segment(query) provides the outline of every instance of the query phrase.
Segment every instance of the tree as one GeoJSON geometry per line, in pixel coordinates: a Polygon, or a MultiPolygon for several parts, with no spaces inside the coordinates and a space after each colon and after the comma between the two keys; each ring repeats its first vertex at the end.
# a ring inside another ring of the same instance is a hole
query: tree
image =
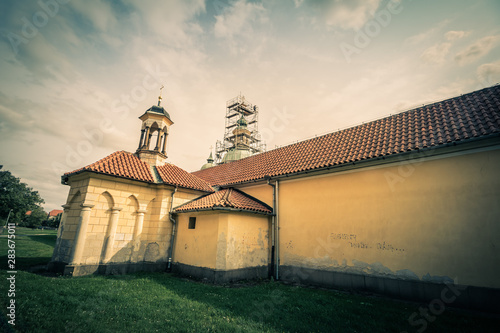
{"type": "Polygon", "coordinates": [[[9,222],[21,223],[26,216],[27,211],[37,212],[35,216],[38,216],[39,211],[43,209],[39,206],[45,202],[40,196],[37,191],[35,191],[26,184],[21,182],[20,179],[14,176],[8,171],[2,171],[2,165],[0,165],[0,216],[4,222],[12,208],[12,212],[10,216],[9,222]]]}
{"type": "Polygon", "coordinates": [[[46,226],[58,229],[62,217],[62,213],[60,213],[54,218],[48,218],[46,221],[46,226]]]}
{"type": "Polygon", "coordinates": [[[31,212],[31,214],[25,216],[24,220],[19,224],[22,226],[32,228],[40,227],[47,218],[47,213],[40,206],[36,206],[31,212]]]}

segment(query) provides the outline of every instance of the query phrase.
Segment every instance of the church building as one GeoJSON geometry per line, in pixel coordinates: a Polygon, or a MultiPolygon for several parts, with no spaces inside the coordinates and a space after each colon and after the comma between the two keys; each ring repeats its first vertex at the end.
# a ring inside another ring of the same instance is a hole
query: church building
{"type": "MultiPolygon", "coordinates": [[[[233,144],[214,159],[211,155],[200,171],[188,172],[167,162],[166,143],[173,121],[159,101],[138,118],[142,121],[137,152],[118,151],[94,163],[62,175],[62,183],[70,187],[50,268],[68,275],[117,274],[139,271],[172,271],[217,283],[244,279],[273,277],[278,280],[336,288],[365,291],[419,301],[440,300],[444,304],[480,309],[499,309],[500,284],[500,86],[497,85],[268,151],[257,150],[248,119],[235,116],[227,136],[233,144]]],[[[258,110],[254,108],[248,111],[250,116],[258,110]]]]}

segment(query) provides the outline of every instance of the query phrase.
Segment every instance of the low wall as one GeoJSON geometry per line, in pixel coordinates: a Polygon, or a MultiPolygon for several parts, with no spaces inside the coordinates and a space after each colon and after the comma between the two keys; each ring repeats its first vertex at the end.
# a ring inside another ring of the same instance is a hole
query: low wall
{"type": "Polygon", "coordinates": [[[218,270],[209,268],[193,266],[179,263],[175,263],[172,268],[172,272],[176,273],[180,275],[192,277],[214,283],[223,283],[240,280],[259,279],[268,278],[269,274],[269,266],[261,266],[251,267],[229,270],[218,270]]]}

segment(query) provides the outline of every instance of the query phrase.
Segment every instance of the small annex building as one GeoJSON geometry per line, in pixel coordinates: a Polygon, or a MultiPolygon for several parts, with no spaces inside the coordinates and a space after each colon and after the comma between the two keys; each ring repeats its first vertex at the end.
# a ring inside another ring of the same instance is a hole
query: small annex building
{"type": "Polygon", "coordinates": [[[211,157],[202,170],[190,173],[166,161],[165,145],[172,123],[170,116],[160,104],[149,109],[140,117],[142,124],[138,150],[133,154],[121,150],[95,163],[63,175],[62,180],[70,189],[50,267],[72,275],[125,273],[139,270],[160,271],[167,269],[216,282],[272,276],[276,279],[331,287],[360,290],[420,301],[440,299],[447,304],[482,309],[500,309],[496,301],[500,296],[500,222],[500,86],[496,85],[446,100],[223,164],[213,165],[211,157]]]}

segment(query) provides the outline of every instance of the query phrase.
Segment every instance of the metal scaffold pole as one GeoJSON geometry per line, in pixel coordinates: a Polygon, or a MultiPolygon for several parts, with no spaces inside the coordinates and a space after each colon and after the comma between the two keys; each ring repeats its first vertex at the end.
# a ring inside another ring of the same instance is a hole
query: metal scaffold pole
{"type": "Polygon", "coordinates": [[[215,164],[221,164],[225,155],[232,149],[233,149],[238,145],[243,145],[252,154],[257,154],[266,151],[266,145],[262,142],[258,127],[258,120],[259,108],[246,100],[244,96],[240,94],[236,97],[227,101],[226,104],[225,127],[223,139],[216,142],[215,153],[215,164]],[[234,130],[238,127],[238,123],[243,118],[246,124],[246,128],[249,132],[249,134],[245,136],[244,143],[241,139],[241,135],[235,135],[234,130]]]}

